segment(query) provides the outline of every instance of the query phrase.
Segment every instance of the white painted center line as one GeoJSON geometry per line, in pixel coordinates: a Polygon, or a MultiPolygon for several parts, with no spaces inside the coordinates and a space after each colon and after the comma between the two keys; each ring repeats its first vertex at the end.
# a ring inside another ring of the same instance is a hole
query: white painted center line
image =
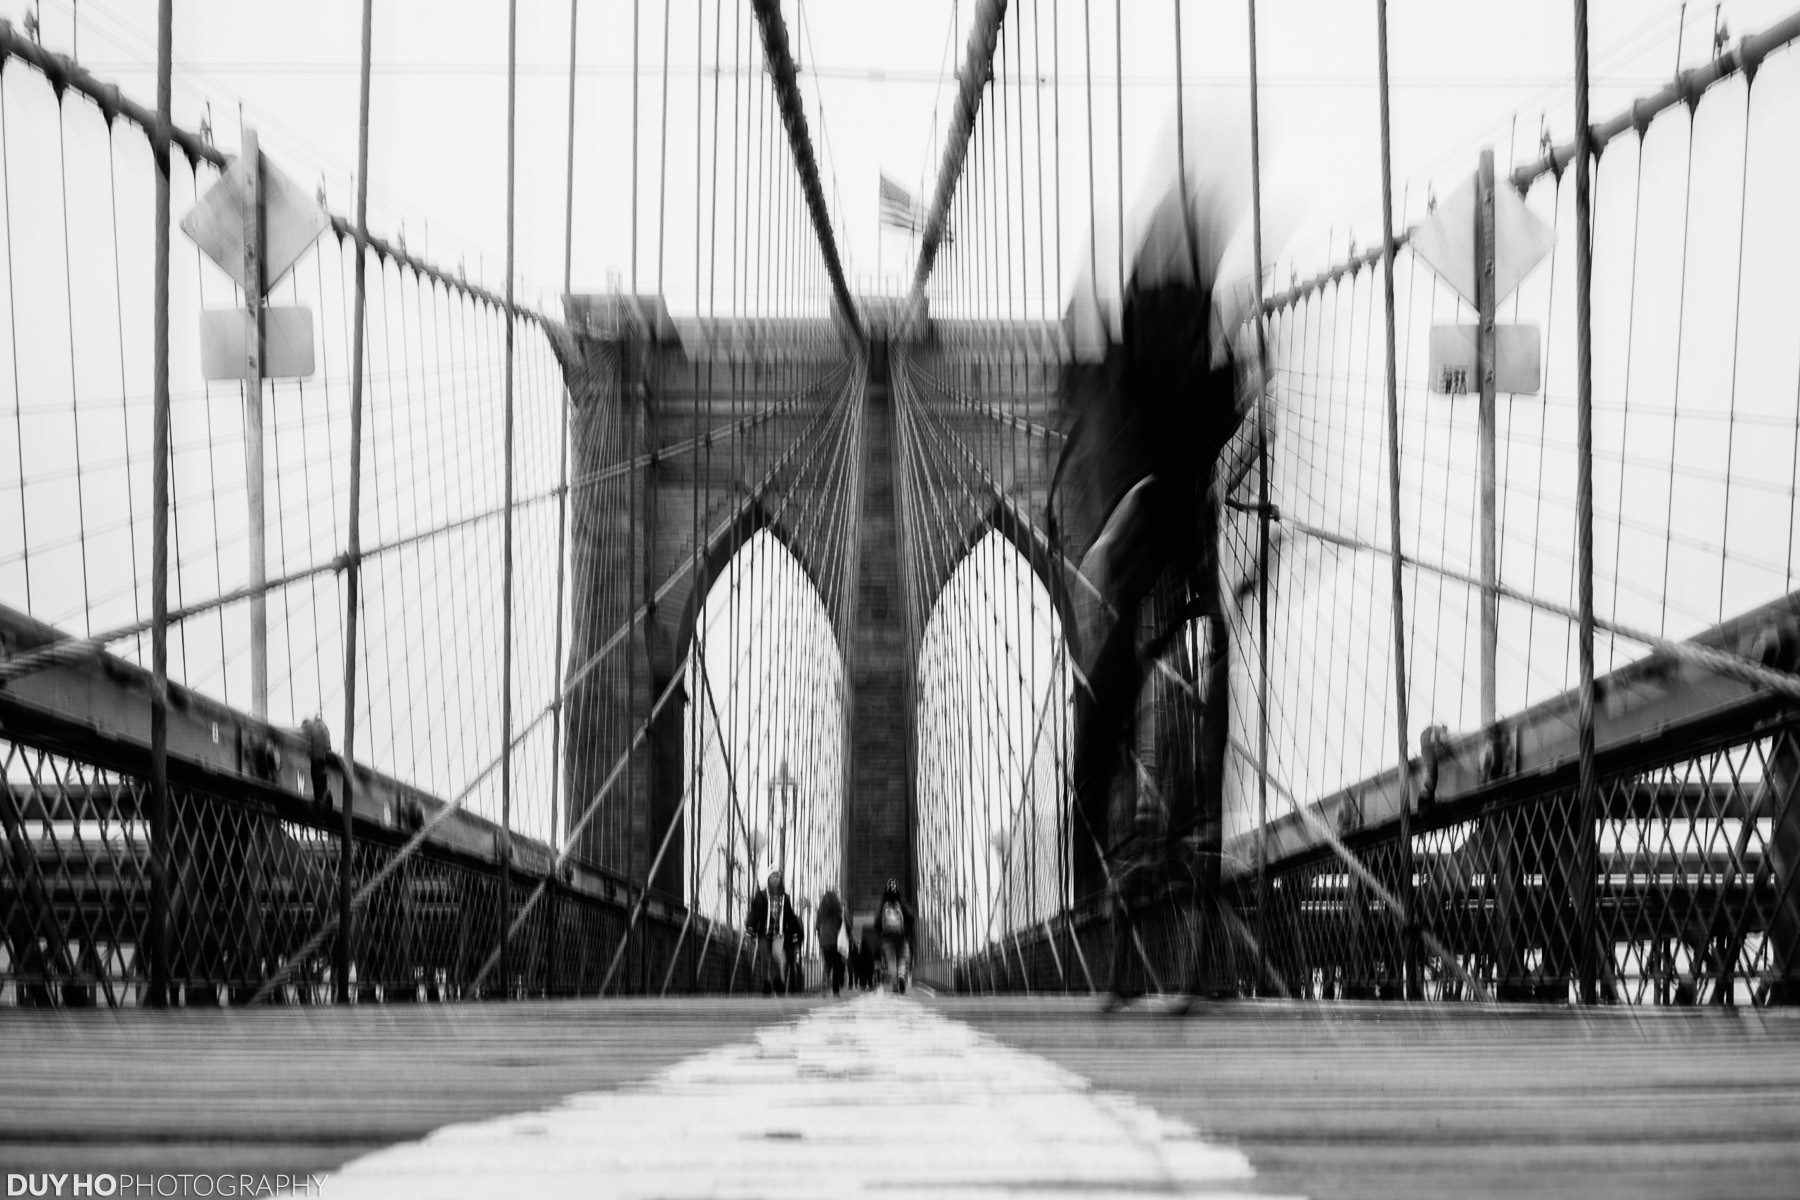
{"type": "Polygon", "coordinates": [[[393,1146],[347,1165],[325,1188],[330,1197],[765,1197],[798,1200],[863,1196],[1085,1197],[1163,1195],[1220,1197],[1243,1194],[1254,1170],[1242,1152],[1206,1143],[1185,1123],[1169,1120],[1129,1097],[1096,1091],[1084,1079],[1036,1056],[1009,1047],[907,999],[873,993],[758,1032],[754,1041],[697,1055],[636,1086],[574,1096],[555,1108],[439,1129],[421,1141],[393,1146]]]}

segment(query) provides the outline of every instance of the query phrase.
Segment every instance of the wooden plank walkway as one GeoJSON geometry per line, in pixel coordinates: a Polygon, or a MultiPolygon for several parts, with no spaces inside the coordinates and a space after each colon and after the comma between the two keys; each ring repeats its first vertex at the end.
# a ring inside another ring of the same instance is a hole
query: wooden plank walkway
{"type": "Polygon", "coordinates": [[[1099,1087],[1121,1090],[1248,1153],[1261,1187],[1319,1197],[1599,1197],[1792,1198],[1800,1195],[1800,1011],[1428,1007],[1375,1003],[1239,1002],[1203,1007],[1181,1020],[1134,1010],[1098,1019],[1090,1002],[1058,999],[945,1000],[942,1011],[1083,1075],[1099,1087]]]}
{"type": "Polygon", "coordinates": [[[619,1087],[709,1048],[749,1038],[757,1027],[821,1003],[737,998],[298,1008],[87,1011],[0,1010],[0,1170],[49,1169],[309,1172],[327,1170],[394,1141],[417,1138],[442,1125],[543,1107],[573,1093],[619,1087]]]}
{"type": "MultiPolygon", "coordinates": [[[[1210,1143],[1244,1151],[1257,1172],[1243,1190],[1321,1197],[1578,1195],[1582,1196],[1789,1197],[1800,1194],[1800,1013],[1439,1008],[1374,1004],[1232,1003],[1178,1019],[1141,1010],[1101,1017],[1087,998],[942,999],[918,1003],[1195,1129],[1210,1143]]],[[[448,1124],[543,1109],[575,1093],[612,1092],[706,1052],[744,1043],[831,1002],[738,999],[157,1012],[0,1012],[0,1170],[319,1172],[448,1124]]]]}

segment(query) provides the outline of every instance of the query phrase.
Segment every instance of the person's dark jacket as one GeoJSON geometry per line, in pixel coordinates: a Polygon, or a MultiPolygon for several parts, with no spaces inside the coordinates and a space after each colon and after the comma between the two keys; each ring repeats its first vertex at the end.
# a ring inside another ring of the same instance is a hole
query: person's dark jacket
{"type": "MultiPolygon", "coordinates": [[[[772,938],[775,931],[771,929],[770,898],[766,889],[758,891],[751,901],[747,922],[748,931],[758,937],[768,936],[772,938]]],[[[785,945],[792,947],[800,945],[804,938],[804,928],[795,910],[794,902],[791,896],[783,896],[782,932],[785,945]]]]}
{"type": "Polygon", "coordinates": [[[834,952],[839,934],[844,925],[842,903],[834,890],[827,890],[820,900],[815,917],[815,927],[819,940],[821,952],[834,952]]]}

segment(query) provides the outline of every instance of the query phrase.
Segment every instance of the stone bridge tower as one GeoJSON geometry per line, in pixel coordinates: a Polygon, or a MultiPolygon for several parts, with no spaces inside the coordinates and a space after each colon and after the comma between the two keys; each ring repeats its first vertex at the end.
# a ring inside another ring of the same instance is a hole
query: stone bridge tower
{"type": "MultiPolygon", "coordinates": [[[[570,804],[564,822],[581,858],[625,879],[641,879],[679,816],[685,754],[683,670],[705,592],[751,535],[765,530],[786,546],[821,593],[844,665],[849,719],[842,854],[846,903],[856,912],[871,910],[886,878],[916,895],[915,660],[923,630],[910,627],[908,608],[929,614],[958,564],[992,530],[1013,544],[1052,595],[1068,629],[1078,618],[1079,591],[1044,528],[1051,481],[1066,433],[1105,372],[1054,365],[1050,328],[1017,331],[1017,355],[959,355],[969,330],[932,327],[922,341],[894,342],[888,323],[871,319],[868,345],[859,349],[827,321],[756,322],[676,323],[656,297],[577,297],[566,301],[572,344],[561,348],[570,395],[570,553],[572,616],[566,668],[575,685],[565,712],[563,765],[570,804]],[[906,403],[928,406],[958,454],[943,463],[984,499],[960,527],[920,530],[944,545],[907,546],[900,516],[904,487],[898,425],[903,387],[906,403]],[[829,511],[816,478],[799,469],[838,421],[851,421],[849,514],[829,511]],[[824,585],[829,554],[843,554],[843,594],[828,598],[824,585]],[[907,563],[934,565],[909,580],[907,563]]],[[[670,854],[651,883],[672,898],[687,897],[680,855],[670,854]]],[[[1077,852],[1076,894],[1097,887],[1097,863],[1077,852]]],[[[1091,536],[1092,514],[1068,513],[1070,546],[1091,536]]]]}

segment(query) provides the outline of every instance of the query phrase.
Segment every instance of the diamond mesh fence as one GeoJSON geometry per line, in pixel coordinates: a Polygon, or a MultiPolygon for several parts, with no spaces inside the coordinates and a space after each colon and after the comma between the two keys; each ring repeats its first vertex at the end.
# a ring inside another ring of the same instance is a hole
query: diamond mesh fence
{"type": "Polygon", "coordinates": [[[1794,879],[1800,855],[1800,720],[1788,714],[1673,761],[1632,765],[1602,775],[1598,819],[1581,821],[1573,782],[1558,781],[1420,814],[1407,846],[1392,825],[1342,835],[1343,853],[1327,845],[1268,865],[1268,911],[1258,919],[1254,871],[1229,877],[1216,899],[1168,881],[1138,893],[1129,921],[1121,904],[1103,895],[1055,920],[1010,933],[967,962],[954,981],[968,991],[1090,990],[1116,982],[1117,990],[1277,995],[1314,999],[1398,999],[1406,994],[1409,942],[1417,941],[1419,999],[1571,1002],[1576,998],[1583,937],[1591,936],[1603,1003],[1756,1006],[1793,1002],[1800,973],[1800,897],[1794,879]],[[1582,863],[1591,853],[1594,900],[1591,933],[1584,933],[1582,863]],[[1413,920],[1398,903],[1410,868],[1413,920]]]}
{"type": "MultiPolygon", "coordinates": [[[[148,960],[155,912],[149,784],[143,774],[115,765],[100,765],[20,739],[0,739],[7,783],[0,804],[6,846],[0,896],[0,1005],[126,1007],[148,1003],[148,960]]],[[[341,814],[250,783],[177,776],[170,785],[167,939],[171,986],[184,1004],[247,1003],[273,976],[282,978],[268,999],[288,1004],[329,1003],[335,991],[333,943],[309,944],[314,933],[337,917],[341,814]]],[[[398,1002],[595,994],[641,892],[619,880],[548,880],[513,864],[509,905],[502,905],[499,861],[427,841],[374,888],[353,921],[350,990],[358,1001],[398,1002]],[[487,968],[510,924],[506,973],[487,968]],[[527,905],[540,884],[546,895],[527,905]]],[[[645,905],[611,989],[614,993],[726,991],[747,985],[737,933],[653,894],[645,905]]],[[[353,845],[353,887],[359,890],[402,851],[404,831],[360,821],[353,845]]]]}

